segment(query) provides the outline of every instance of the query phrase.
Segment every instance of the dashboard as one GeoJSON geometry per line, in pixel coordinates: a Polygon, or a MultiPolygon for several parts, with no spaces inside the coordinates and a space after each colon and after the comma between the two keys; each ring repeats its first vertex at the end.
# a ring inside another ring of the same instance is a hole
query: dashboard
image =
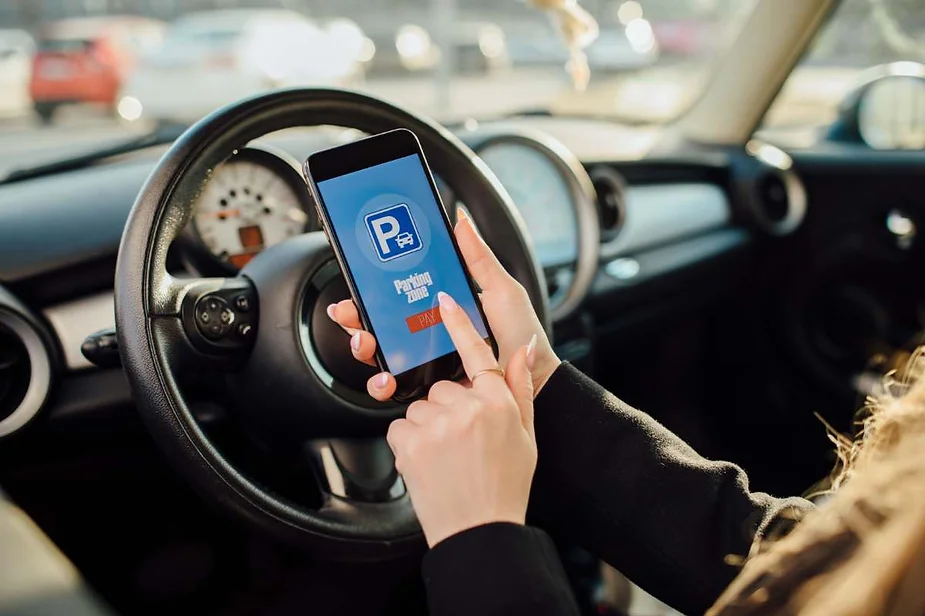
{"type": "MultiPolygon", "coordinates": [[[[738,267],[738,255],[759,236],[792,233],[806,209],[805,194],[794,171],[775,164],[783,153],[759,143],[747,151],[634,156],[616,160],[581,157],[582,145],[565,141],[526,121],[458,128],[455,133],[477,152],[510,196],[521,215],[546,276],[553,308],[558,293],[569,284],[580,258],[592,258],[592,276],[578,312],[554,323],[565,360],[586,315],[605,325],[633,314],[626,306],[677,272],[708,264],[738,267]],[[580,207],[596,212],[593,246],[581,247],[580,207]]],[[[28,397],[17,398],[11,412],[0,393],[0,437],[16,430],[36,415],[62,375],[85,376],[103,372],[86,361],[80,348],[88,334],[113,327],[113,272],[126,218],[160,152],[154,148],[107,164],[0,186],[0,340],[11,339],[27,365],[50,367],[29,382],[28,397]]],[[[298,163],[312,152],[342,142],[343,134],[287,132],[268,136],[237,151],[215,169],[196,197],[192,219],[168,255],[168,270],[175,276],[225,276],[238,270],[262,250],[296,235],[321,229],[298,163]]],[[[676,303],[678,290],[669,286],[660,292],[666,303],[676,303]]],[[[446,204],[456,203],[451,188],[437,180],[446,204]]],[[[722,283],[722,277],[707,273],[703,279],[686,278],[696,285],[705,280],[722,283]]],[[[599,135],[610,125],[600,123],[600,130],[585,129],[576,134],[599,135]]],[[[644,319],[656,313],[650,300],[640,314],[644,319]]],[[[117,390],[128,397],[122,384],[117,390]]]]}

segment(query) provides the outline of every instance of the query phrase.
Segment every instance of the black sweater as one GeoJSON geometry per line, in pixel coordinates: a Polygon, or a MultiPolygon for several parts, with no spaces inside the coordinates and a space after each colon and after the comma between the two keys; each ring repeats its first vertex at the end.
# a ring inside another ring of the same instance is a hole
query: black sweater
{"type": "MultiPolygon", "coordinates": [[[[750,493],[745,472],[731,463],[708,460],[646,414],[629,407],[572,366],[564,363],[553,375],[535,401],[535,426],[539,457],[531,494],[529,519],[595,554],[652,594],[686,614],[702,614],[736,575],[737,569],[725,562],[728,555],[746,556],[755,538],[763,535],[784,510],[805,511],[813,505],[801,499],[777,499],[762,493],[750,493]]],[[[536,527],[497,523],[466,530],[441,542],[424,557],[423,572],[432,616],[529,614],[534,616],[579,614],[557,554],[548,536],[536,527]]]]}

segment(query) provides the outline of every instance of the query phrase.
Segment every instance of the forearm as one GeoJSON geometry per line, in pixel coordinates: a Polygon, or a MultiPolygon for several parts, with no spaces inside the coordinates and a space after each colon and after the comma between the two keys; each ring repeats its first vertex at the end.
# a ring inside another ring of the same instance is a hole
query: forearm
{"type": "Polygon", "coordinates": [[[494,523],[470,529],[452,536],[438,544],[424,558],[423,573],[428,596],[429,612],[432,616],[511,616],[577,616],[579,612],[552,542],[538,529],[507,523],[494,523]]]}
{"type": "Polygon", "coordinates": [[[571,366],[562,365],[546,385],[535,404],[535,421],[539,458],[531,499],[531,516],[541,524],[573,540],[628,575],[634,581],[681,610],[702,613],[736,574],[737,569],[726,562],[727,555],[746,556],[754,539],[781,510],[790,507],[802,510],[811,506],[800,499],[775,499],[763,493],[750,493],[745,473],[733,464],[707,460],[650,417],[626,405],[571,366]]]}

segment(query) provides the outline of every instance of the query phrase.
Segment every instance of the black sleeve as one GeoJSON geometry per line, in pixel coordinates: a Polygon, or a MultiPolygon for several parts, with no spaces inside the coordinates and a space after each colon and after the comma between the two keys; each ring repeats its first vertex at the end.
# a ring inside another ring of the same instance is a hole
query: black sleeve
{"type": "Polygon", "coordinates": [[[429,613],[433,616],[578,616],[579,611],[551,540],[542,530],[509,523],[492,523],[465,531],[445,539],[424,556],[423,575],[427,591],[429,613]]]}
{"type": "Polygon", "coordinates": [[[772,523],[806,511],[813,505],[801,499],[776,499],[762,493],[750,493],[746,474],[734,464],[707,460],[648,415],[629,407],[572,366],[563,363],[547,383],[535,402],[535,425],[539,456],[531,497],[530,519],[557,534],[578,544],[621,571],[642,588],[684,613],[702,614],[736,575],[737,567],[727,564],[726,556],[746,556],[755,538],[768,530],[772,523]]]}

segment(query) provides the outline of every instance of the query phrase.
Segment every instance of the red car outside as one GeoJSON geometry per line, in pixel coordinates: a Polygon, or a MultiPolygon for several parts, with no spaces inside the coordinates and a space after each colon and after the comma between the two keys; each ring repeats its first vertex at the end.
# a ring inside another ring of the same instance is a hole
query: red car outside
{"type": "Polygon", "coordinates": [[[43,121],[50,122],[57,108],[64,104],[79,103],[91,103],[113,108],[121,83],[135,65],[145,49],[155,46],[161,41],[165,27],[163,22],[146,18],[126,17],[80,18],[47,23],[42,27],[34,60],[30,89],[35,111],[43,121]]]}

